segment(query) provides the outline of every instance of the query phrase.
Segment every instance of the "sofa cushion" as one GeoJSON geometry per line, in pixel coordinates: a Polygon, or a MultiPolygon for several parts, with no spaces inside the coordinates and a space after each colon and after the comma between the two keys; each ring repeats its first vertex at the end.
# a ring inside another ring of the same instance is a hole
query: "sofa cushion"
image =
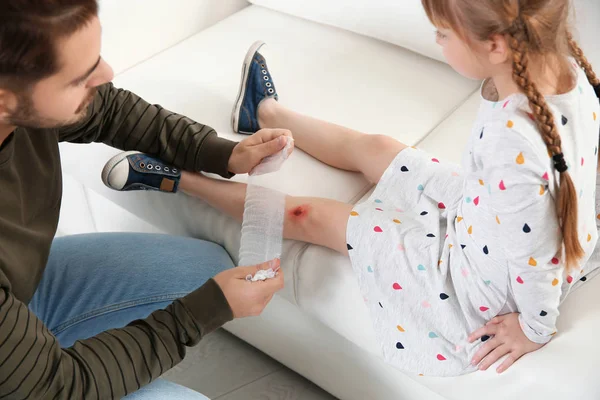
{"type": "MultiPolygon", "coordinates": [[[[263,39],[268,43],[267,56],[279,91],[282,104],[301,112],[370,133],[386,134],[411,145],[420,141],[477,88],[478,84],[460,77],[446,65],[387,44],[355,34],[303,20],[256,6],[251,6],[117,77],[114,84],[133,91],[148,100],[212,126],[224,137],[240,141],[244,136],[230,133],[230,109],[238,89],[241,64],[247,48],[256,40],[263,39]]],[[[340,171],[322,164],[298,150],[277,175],[265,176],[266,185],[290,194],[327,197],[346,202],[356,200],[365,192],[366,182],[357,174],[340,171]]],[[[98,182],[99,167],[108,153],[98,153],[95,148],[78,150],[74,156],[78,159],[84,153],[89,162],[95,162],[94,168],[78,169],[73,174],[94,174],[84,176],[98,182]]],[[[63,147],[63,157],[69,158],[67,147],[63,147]]]]}
{"type": "Polygon", "coordinates": [[[387,0],[331,0],[327,1],[317,0],[250,0],[251,3],[317,22],[344,29],[394,44],[432,58],[445,62],[441,49],[434,41],[435,28],[431,25],[424,11],[420,1],[414,0],[409,1],[387,0]]]}
{"type": "MultiPolygon", "coordinates": [[[[266,54],[283,104],[301,112],[372,133],[384,133],[410,144],[416,144],[477,88],[477,83],[461,78],[446,65],[394,46],[353,33],[308,21],[256,6],[251,6],[164,52],[118,76],[114,84],[133,91],[150,101],[213,126],[220,135],[239,141],[245,137],[231,133],[230,112],[238,88],[241,65],[246,50],[255,40],[264,39],[269,45],[266,54]]],[[[103,164],[118,151],[103,145],[80,145],[62,144],[61,148],[64,170],[88,188],[166,232],[210,239],[224,246],[237,261],[240,227],[238,223],[200,202],[183,196],[171,197],[160,194],[114,192],[103,187],[100,176],[103,164]]],[[[259,178],[266,186],[294,195],[326,197],[345,202],[356,202],[371,186],[359,174],[344,172],[324,165],[300,151],[296,152],[279,172],[259,178]]],[[[284,269],[290,271],[304,245],[287,241],[285,245],[284,269]]],[[[286,296],[294,302],[293,284],[288,284],[286,296]]],[[[293,282],[293,275],[288,273],[286,278],[293,282]]],[[[243,175],[236,180],[246,180],[243,175]]]]}
{"type": "Polygon", "coordinates": [[[111,201],[97,193],[74,178],[66,172],[63,176],[63,197],[57,235],[62,236],[98,232],[129,232],[162,233],[162,231],[111,201]]]}
{"type": "MultiPolygon", "coordinates": [[[[419,0],[402,1],[396,0],[330,0],[326,1],[318,0],[250,0],[251,3],[307,19],[347,30],[388,42],[440,61],[445,61],[440,48],[433,42],[433,33],[435,29],[428,20],[419,0]]],[[[590,55],[590,59],[600,63],[600,49],[596,44],[596,38],[600,36],[600,26],[597,22],[600,17],[600,2],[588,0],[573,0],[575,23],[573,28],[577,37],[581,37],[581,41],[586,54],[590,55]]]]}
{"type": "MultiPolygon", "coordinates": [[[[247,47],[256,39],[266,39],[274,51],[269,59],[284,104],[300,111],[370,132],[385,133],[411,144],[417,144],[447,160],[457,161],[476,109],[476,96],[471,96],[478,84],[461,79],[445,65],[384,43],[345,31],[305,21],[256,6],[252,6],[118,77],[116,84],[132,90],[152,101],[212,125],[225,136],[237,139],[242,137],[229,133],[229,111],[236,92],[240,64],[247,47]]],[[[500,378],[492,371],[451,379],[414,378],[449,399],[520,398],[525,392],[531,400],[567,398],[596,398],[600,396],[590,377],[600,366],[595,358],[600,349],[593,335],[600,328],[598,310],[580,305],[594,304],[600,280],[595,279],[572,295],[562,307],[564,314],[559,323],[560,334],[545,349],[526,357],[500,378]]],[[[287,287],[282,296],[297,303],[305,312],[373,354],[378,352],[367,313],[347,258],[320,247],[287,241],[284,259],[287,287]]],[[[64,169],[84,189],[83,193],[117,204],[123,209],[165,232],[209,239],[221,244],[236,257],[239,244],[239,225],[201,202],[185,196],[172,196],[156,193],[117,193],[104,188],[99,177],[104,162],[117,151],[102,145],[61,145],[64,169]]],[[[325,167],[298,150],[279,174],[267,178],[266,185],[292,194],[330,197],[342,201],[354,202],[371,188],[359,176],[325,167]]],[[[104,203],[100,201],[90,211],[94,218],[104,218],[121,227],[120,213],[104,212],[104,203]]],[[[400,377],[391,371],[378,380],[395,381],[400,377]]],[[[355,360],[374,366],[375,359],[355,360]]]]}
{"type": "Polygon", "coordinates": [[[167,2],[160,0],[100,0],[100,18],[103,28],[103,56],[111,65],[117,74],[155,55],[243,8],[249,4],[244,0],[182,0],[167,2]],[[166,18],[177,23],[164,24],[166,18]]]}

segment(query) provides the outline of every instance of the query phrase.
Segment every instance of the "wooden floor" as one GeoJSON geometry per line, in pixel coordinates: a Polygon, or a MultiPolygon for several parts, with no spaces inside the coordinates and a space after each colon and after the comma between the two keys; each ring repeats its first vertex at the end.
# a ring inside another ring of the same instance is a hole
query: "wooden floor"
{"type": "Polygon", "coordinates": [[[334,400],[336,399],[312,383],[282,365],[224,330],[218,330],[202,340],[198,346],[189,349],[185,360],[173,369],[168,372],[162,377],[195,390],[214,400],[334,400]]]}

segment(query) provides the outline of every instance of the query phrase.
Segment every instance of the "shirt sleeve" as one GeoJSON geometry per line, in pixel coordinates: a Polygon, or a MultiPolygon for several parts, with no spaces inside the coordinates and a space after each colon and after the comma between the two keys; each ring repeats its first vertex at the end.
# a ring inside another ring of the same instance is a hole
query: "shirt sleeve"
{"type": "Polygon", "coordinates": [[[509,288],[513,295],[520,313],[520,320],[523,331],[530,340],[537,343],[547,343],[556,330],[556,321],[558,317],[564,266],[560,259],[562,244],[562,237],[553,197],[549,189],[549,180],[553,175],[549,156],[542,142],[533,140],[538,134],[534,127],[523,119],[501,123],[486,127],[485,136],[488,142],[484,144],[478,162],[481,168],[480,179],[490,184],[489,194],[481,199],[479,206],[471,207],[473,220],[481,221],[485,226],[477,228],[488,233],[489,254],[496,258],[499,265],[505,265],[508,270],[509,288]]]}
{"type": "Polygon", "coordinates": [[[71,348],[62,348],[53,335],[25,304],[16,299],[9,289],[9,285],[3,285],[0,278],[0,399],[119,399],[147,384],[181,361],[186,353],[186,346],[194,346],[204,336],[233,318],[232,312],[224,295],[215,281],[211,279],[202,287],[169,305],[166,309],[155,311],[145,319],[134,321],[124,328],[105,331],[93,337],[77,341],[71,348]]]}
{"type": "Polygon", "coordinates": [[[234,176],[228,170],[229,159],[234,148],[237,143],[218,137],[214,129],[183,116],[167,110],[158,105],[150,104],[131,92],[113,87],[112,82],[99,87],[93,102],[89,108],[87,117],[79,123],[59,130],[59,140],[75,143],[101,142],[123,150],[135,150],[146,153],[184,170],[196,172],[201,171],[218,174],[227,178],[234,176]]]}

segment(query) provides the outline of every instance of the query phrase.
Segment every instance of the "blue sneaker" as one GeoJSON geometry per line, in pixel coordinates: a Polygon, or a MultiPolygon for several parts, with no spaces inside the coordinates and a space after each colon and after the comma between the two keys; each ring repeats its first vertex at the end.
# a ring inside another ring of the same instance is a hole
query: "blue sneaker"
{"type": "Polygon", "coordinates": [[[181,171],[177,168],[173,167],[145,154],[133,151],[117,154],[107,162],[102,172],[102,180],[107,187],[119,191],[147,190],[158,191],[173,193],[177,192],[178,187],[181,175],[181,171]]]}
{"type": "Polygon", "coordinates": [[[232,112],[232,127],[234,132],[245,134],[252,134],[260,129],[258,122],[258,108],[261,102],[266,99],[271,98],[278,100],[278,96],[264,57],[258,52],[265,43],[259,41],[252,45],[247,54],[243,65],[239,93],[232,112]]]}

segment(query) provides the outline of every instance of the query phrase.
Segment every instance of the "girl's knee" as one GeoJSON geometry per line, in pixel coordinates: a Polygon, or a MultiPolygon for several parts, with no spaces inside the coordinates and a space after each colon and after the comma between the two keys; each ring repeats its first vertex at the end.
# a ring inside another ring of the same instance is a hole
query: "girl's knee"
{"type": "Polygon", "coordinates": [[[395,157],[403,150],[407,147],[407,146],[393,138],[385,135],[365,135],[359,147],[363,155],[360,170],[370,183],[377,184],[385,171],[389,166],[395,157]]]}
{"type": "Polygon", "coordinates": [[[287,238],[305,241],[310,241],[314,234],[319,228],[319,219],[318,215],[320,211],[315,205],[308,202],[302,202],[295,198],[289,197],[286,203],[284,222],[284,234],[287,238]]]}
{"type": "Polygon", "coordinates": [[[284,236],[289,239],[293,239],[307,242],[327,247],[343,253],[346,248],[345,236],[347,221],[352,209],[350,205],[327,199],[314,199],[288,197],[286,204],[284,230],[284,236]]]}
{"type": "Polygon", "coordinates": [[[378,134],[364,134],[360,139],[361,146],[368,149],[370,151],[379,152],[383,152],[392,148],[398,148],[401,144],[400,142],[393,138],[389,136],[378,134]]]}

